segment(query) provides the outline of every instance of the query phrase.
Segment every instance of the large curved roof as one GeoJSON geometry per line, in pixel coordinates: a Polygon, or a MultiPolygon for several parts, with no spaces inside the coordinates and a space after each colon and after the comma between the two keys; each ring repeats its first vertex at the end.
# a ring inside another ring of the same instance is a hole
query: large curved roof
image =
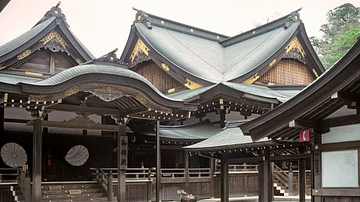
{"type": "Polygon", "coordinates": [[[214,41],[175,31],[162,27],[153,26],[152,29],[148,29],[143,23],[135,23],[135,26],[141,36],[149,45],[154,50],[170,62],[186,73],[193,75],[207,81],[214,83],[235,79],[249,72],[263,63],[270,57],[287,43],[292,37],[300,23],[299,21],[292,24],[287,29],[283,27],[278,28],[263,34],[260,34],[249,39],[226,47],[222,46],[218,41],[214,41]]]}
{"type": "Polygon", "coordinates": [[[65,15],[61,11],[58,3],[56,6],[52,7],[36,25],[26,32],[10,41],[0,47],[0,64],[19,54],[32,46],[37,43],[50,32],[56,29],[60,30],[65,37],[67,42],[71,44],[76,50],[81,57],[86,61],[93,59],[95,58],[92,54],[71,31],[66,21],[65,15]]]}
{"type": "MultiPolygon", "coordinates": [[[[137,44],[137,40],[141,40],[151,52],[150,56],[160,67],[163,63],[170,68],[169,74],[176,78],[180,75],[184,78],[188,78],[202,85],[207,85],[216,83],[233,81],[242,82],[255,75],[263,68],[267,67],[276,58],[280,55],[285,53],[287,45],[296,37],[305,45],[306,51],[315,54],[309,45],[307,37],[302,23],[299,17],[298,11],[293,12],[288,15],[269,23],[233,37],[229,37],[172,21],[140,11],[139,11],[133,25],[127,44],[121,57],[121,60],[126,63],[131,62],[131,52],[137,44]]],[[[314,68],[319,72],[323,71],[322,66],[318,58],[309,58],[315,63],[314,68]]]]}

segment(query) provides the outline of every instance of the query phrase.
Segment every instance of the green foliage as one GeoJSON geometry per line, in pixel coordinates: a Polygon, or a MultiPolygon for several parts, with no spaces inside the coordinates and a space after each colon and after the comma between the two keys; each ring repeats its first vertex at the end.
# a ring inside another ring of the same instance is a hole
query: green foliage
{"type": "Polygon", "coordinates": [[[322,25],[320,31],[323,32],[322,38],[310,37],[310,41],[317,52],[326,69],[332,65],[344,55],[353,45],[360,36],[360,7],[356,7],[349,3],[346,3],[332,10],[327,13],[327,19],[328,23],[322,25]]]}

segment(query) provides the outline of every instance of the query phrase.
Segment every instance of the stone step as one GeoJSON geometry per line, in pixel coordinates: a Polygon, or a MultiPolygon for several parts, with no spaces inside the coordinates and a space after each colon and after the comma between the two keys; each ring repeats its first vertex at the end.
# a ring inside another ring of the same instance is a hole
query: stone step
{"type": "Polygon", "coordinates": [[[80,189],[86,189],[93,188],[97,188],[100,186],[96,183],[82,184],[65,184],[61,183],[63,184],[56,184],[46,185],[42,185],[42,189],[43,191],[50,190],[63,190],[80,189]]]}
{"type": "MultiPolygon", "coordinates": [[[[50,199],[52,200],[46,199],[42,199],[41,202],[104,202],[108,201],[107,198],[108,197],[96,197],[92,198],[86,198],[70,199],[50,199]]],[[[24,202],[24,200],[20,200],[19,202],[24,202]]],[[[116,201],[116,199],[113,200],[116,201]]]]}
{"type": "MultiPolygon", "coordinates": [[[[95,183],[56,183],[52,184],[41,185],[43,186],[41,188],[42,190],[41,202],[84,202],[98,202],[107,201],[107,196],[99,184],[95,183]]],[[[21,192],[19,186],[15,186],[13,189],[16,194],[18,201],[24,201],[24,197],[21,192]]]]}
{"type": "Polygon", "coordinates": [[[43,195],[47,195],[62,194],[69,194],[71,191],[76,190],[80,190],[82,194],[83,193],[100,193],[104,191],[99,187],[92,187],[90,188],[74,189],[70,189],[54,190],[46,190],[44,191],[43,189],[42,193],[43,195]]]}
{"type": "Polygon", "coordinates": [[[44,195],[43,193],[42,198],[43,199],[47,199],[51,200],[56,199],[70,199],[87,198],[104,197],[106,196],[106,194],[101,192],[102,193],[91,193],[73,194],[60,194],[44,195]]]}

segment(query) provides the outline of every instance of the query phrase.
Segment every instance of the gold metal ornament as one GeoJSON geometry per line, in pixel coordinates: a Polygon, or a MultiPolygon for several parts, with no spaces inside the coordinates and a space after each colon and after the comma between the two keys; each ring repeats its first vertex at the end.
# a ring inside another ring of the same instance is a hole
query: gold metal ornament
{"type": "Polygon", "coordinates": [[[64,91],[64,95],[66,96],[70,96],[79,92],[79,86],[76,86],[76,85],[64,91]]]}
{"type": "Polygon", "coordinates": [[[169,66],[164,63],[161,64],[161,65],[164,70],[168,72],[170,70],[169,66]]]}
{"type": "Polygon", "coordinates": [[[31,54],[31,50],[29,49],[26,50],[17,56],[17,59],[20,60],[21,60],[27,57],[31,54]]]}
{"type": "Polygon", "coordinates": [[[293,49],[294,47],[297,48],[303,57],[304,59],[306,54],[302,46],[297,37],[294,37],[290,43],[285,47],[286,51],[286,53],[287,53],[293,49]]]}
{"type": "Polygon", "coordinates": [[[75,59],[78,64],[82,64],[84,62],[79,58],[77,58],[75,59]]]}
{"type": "Polygon", "coordinates": [[[65,48],[69,45],[66,42],[57,31],[54,30],[52,31],[42,39],[38,42],[42,42],[44,46],[45,45],[52,40],[55,39],[59,42],[64,49],[67,49],[65,48]]]}
{"type": "Polygon", "coordinates": [[[138,53],[139,49],[140,50],[148,56],[149,54],[150,49],[145,45],[143,41],[139,38],[134,48],[130,57],[130,60],[133,62],[135,58],[138,53]]]}
{"type": "Polygon", "coordinates": [[[187,83],[184,84],[184,86],[192,90],[195,89],[202,87],[204,87],[202,85],[190,80],[191,79],[186,78],[187,82],[187,83]]]}

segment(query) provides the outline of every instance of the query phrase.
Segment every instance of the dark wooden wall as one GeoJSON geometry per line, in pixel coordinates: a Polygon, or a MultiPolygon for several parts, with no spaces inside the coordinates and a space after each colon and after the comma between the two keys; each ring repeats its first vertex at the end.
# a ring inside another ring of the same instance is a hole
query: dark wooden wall
{"type": "Polygon", "coordinates": [[[152,61],[146,61],[137,65],[134,69],[134,71],[138,73],[144,77],[149,81],[159,90],[164,93],[168,93],[167,92],[169,89],[183,87],[183,85],[173,78],[171,76],[158,66],[152,61]]]}
{"type": "Polygon", "coordinates": [[[14,201],[14,197],[13,197],[11,192],[10,189],[10,185],[0,185],[0,202],[10,202],[14,201]]]}
{"type": "MultiPolygon", "coordinates": [[[[257,173],[236,173],[234,174],[230,174],[229,177],[230,197],[245,196],[243,195],[252,196],[258,196],[258,178],[257,173]]],[[[156,185],[155,180],[151,182],[126,182],[126,201],[131,202],[141,202],[145,201],[150,200],[154,201],[156,192],[155,189],[156,185]]],[[[166,183],[161,183],[160,190],[161,190],[160,197],[161,200],[179,200],[181,196],[177,194],[177,190],[186,190],[186,184],[183,182],[166,183]]],[[[212,189],[210,181],[200,181],[196,182],[193,179],[189,184],[189,189],[187,193],[195,195],[199,199],[206,198],[210,198],[212,189]]],[[[214,191],[215,197],[220,198],[220,174],[214,178],[214,191]]],[[[115,183],[114,188],[114,193],[117,193],[117,186],[115,183]]]]}
{"type": "Polygon", "coordinates": [[[358,202],[360,201],[360,197],[348,197],[344,196],[342,197],[338,196],[340,197],[335,197],[331,196],[333,197],[323,197],[323,202],[358,202]]]}
{"type": "MultiPolygon", "coordinates": [[[[258,194],[258,174],[256,173],[237,173],[235,174],[229,174],[229,189],[230,187],[229,193],[230,197],[243,196],[245,195],[250,196],[257,196],[258,194]]],[[[214,182],[215,182],[214,193],[216,198],[221,198],[220,189],[221,182],[220,175],[219,175],[215,177],[214,182]]]]}
{"type": "MultiPolygon", "coordinates": [[[[101,167],[112,167],[113,141],[112,137],[89,136],[79,135],[70,135],[51,134],[47,135],[43,135],[43,153],[42,157],[43,169],[43,181],[80,180],[91,180],[93,177],[89,168],[94,167],[94,168],[101,167]],[[66,162],[65,157],[69,149],[77,145],[83,145],[89,150],[89,157],[86,163],[82,166],[73,166],[66,162]],[[47,164],[49,159],[51,160],[51,164],[47,164]]],[[[0,148],[5,144],[9,142],[14,142],[24,147],[27,154],[30,172],[32,167],[32,134],[28,133],[21,133],[7,132],[0,137],[0,148]]],[[[8,167],[0,157],[0,167],[4,168],[8,167]]]]}
{"type": "Polygon", "coordinates": [[[38,51],[31,55],[27,61],[18,67],[17,66],[14,70],[18,71],[29,72],[45,74],[51,74],[58,73],[66,69],[74,66],[78,64],[72,59],[72,58],[61,52],[55,52],[55,53],[45,49],[42,49],[38,51]]]}
{"type": "Polygon", "coordinates": [[[292,59],[282,59],[272,68],[258,79],[255,83],[260,84],[268,84],[283,85],[306,84],[310,84],[315,78],[306,65],[296,60],[292,59]]]}

